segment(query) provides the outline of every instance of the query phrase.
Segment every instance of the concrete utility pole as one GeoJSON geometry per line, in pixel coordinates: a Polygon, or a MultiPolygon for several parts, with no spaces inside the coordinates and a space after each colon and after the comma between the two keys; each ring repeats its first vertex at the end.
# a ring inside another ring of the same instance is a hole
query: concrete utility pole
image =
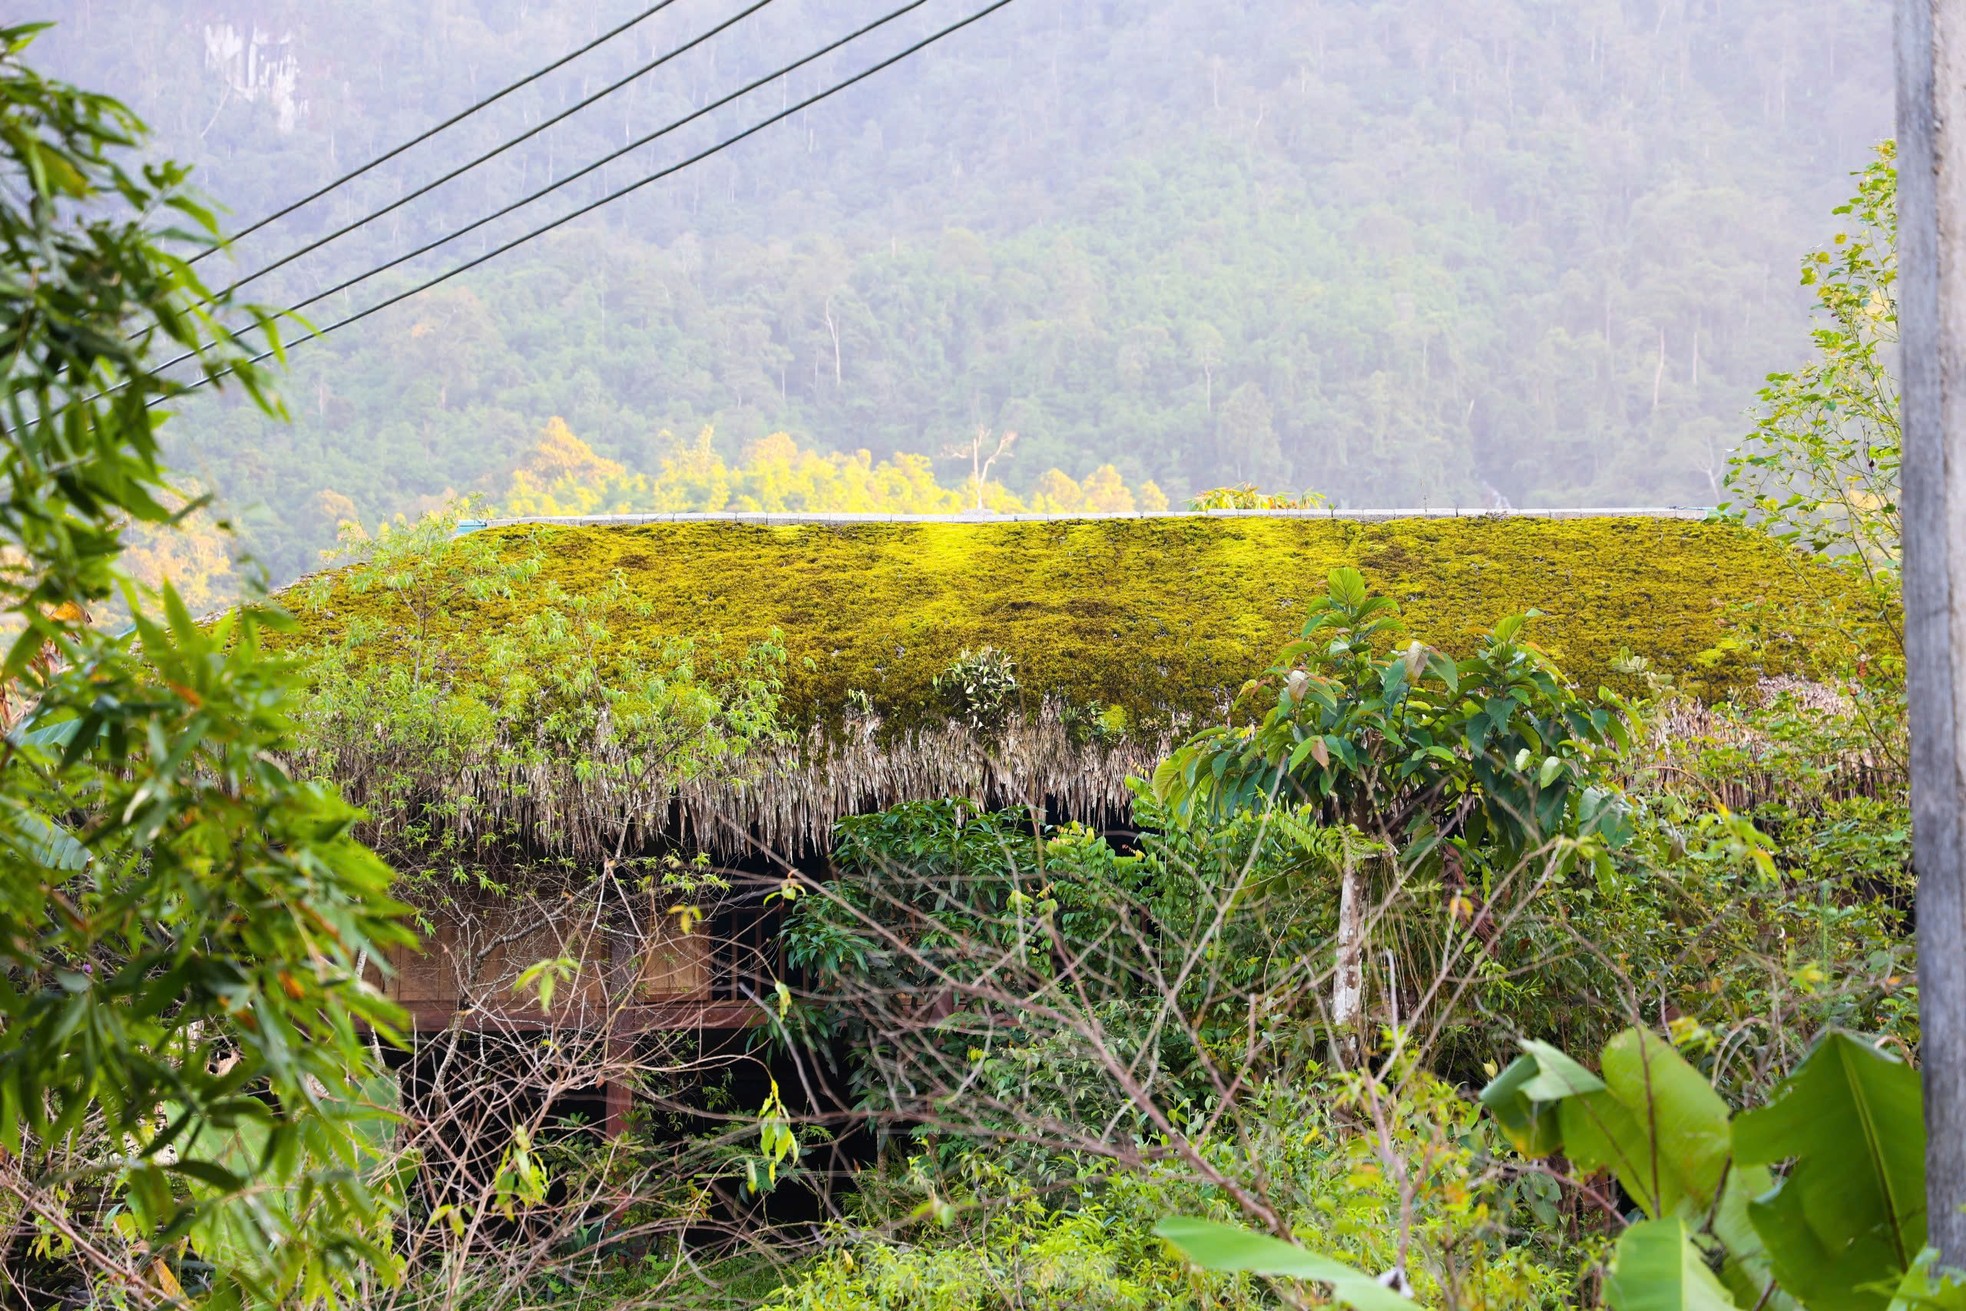
{"type": "Polygon", "coordinates": [[[1966,996],[1966,685],[1966,0],[1898,0],[1897,34],[1900,260],[1899,313],[1902,366],[1904,593],[1908,671],[1923,1083],[1928,1133],[1927,1193],[1930,1240],[1948,1266],[1966,1265],[1966,996]]]}

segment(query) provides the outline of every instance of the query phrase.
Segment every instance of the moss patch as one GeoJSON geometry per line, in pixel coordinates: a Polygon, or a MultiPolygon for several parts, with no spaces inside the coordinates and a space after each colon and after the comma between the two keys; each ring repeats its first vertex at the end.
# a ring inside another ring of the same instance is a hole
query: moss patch
{"type": "MultiPolygon", "coordinates": [[[[1692,691],[1720,695],[1764,674],[1809,672],[1813,635],[1860,628],[1861,599],[1836,572],[1804,564],[1770,539],[1724,524],[1664,519],[1451,519],[1362,523],[1331,519],[1198,517],[1061,521],[760,525],[726,522],[683,522],[611,527],[531,525],[490,530],[511,552],[537,551],[545,575],[580,593],[619,573],[653,611],[637,624],[659,633],[719,634],[728,645],[781,632],[788,650],[787,705],[806,723],[835,717],[857,690],[896,728],[941,717],[931,683],[964,648],[995,646],[1014,657],[1022,699],[1058,695],[1072,704],[1122,707],[1134,723],[1165,721],[1170,712],[1207,714],[1299,632],[1307,605],[1334,566],[1356,564],[1374,588],[1398,600],[1411,635],[1459,653],[1501,615],[1533,608],[1545,612],[1530,632],[1581,685],[1618,681],[1611,666],[1622,650],[1645,656],[1692,691]]],[[[291,598],[310,637],[331,640],[351,613],[385,602],[332,587],[316,605],[298,588],[291,598]]],[[[522,600],[453,618],[466,627],[500,624],[522,600]]]]}

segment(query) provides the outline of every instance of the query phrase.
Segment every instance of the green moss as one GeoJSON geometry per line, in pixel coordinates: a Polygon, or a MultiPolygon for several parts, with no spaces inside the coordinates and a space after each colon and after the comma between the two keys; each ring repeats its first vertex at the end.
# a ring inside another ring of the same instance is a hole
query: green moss
{"type": "MultiPolygon", "coordinates": [[[[1451,519],[1360,523],[1335,519],[1201,517],[1063,521],[763,525],[697,521],[616,527],[534,525],[493,530],[506,551],[539,553],[547,577],[580,594],[619,574],[652,609],[632,626],[653,633],[720,634],[727,645],[781,632],[788,651],[787,704],[801,720],[837,716],[857,689],[897,727],[941,714],[932,682],[964,648],[996,647],[1014,658],[1021,698],[1053,694],[1132,723],[1164,722],[1170,711],[1207,713],[1298,633],[1307,605],[1334,566],[1356,564],[1374,588],[1398,600],[1411,635],[1458,653],[1503,614],[1536,608],[1532,636],[1583,686],[1617,681],[1612,664],[1627,650],[1701,694],[1725,693],[1764,673],[1808,672],[1815,634],[1856,629],[1864,608],[1854,587],[1835,572],[1806,564],[1769,539],[1726,524],[1664,519],[1451,519]]],[[[388,604],[376,591],[360,596],[333,586],[311,603],[295,592],[305,631],[329,640],[351,614],[388,604]]],[[[506,622],[523,599],[452,618],[467,628],[506,622]]]]}

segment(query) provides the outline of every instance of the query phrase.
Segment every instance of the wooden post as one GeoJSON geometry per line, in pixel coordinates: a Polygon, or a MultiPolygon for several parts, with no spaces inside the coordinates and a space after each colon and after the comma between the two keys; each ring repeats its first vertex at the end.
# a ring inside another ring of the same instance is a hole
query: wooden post
{"type": "Polygon", "coordinates": [[[1966,758],[1961,732],[1966,726],[1966,607],[1966,0],[1897,0],[1900,259],[1899,306],[1902,368],[1904,595],[1909,686],[1923,1080],[1928,1135],[1927,1182],[1930,1240],[1948,1266],[1966,1265],[1966,1044],[1966,758]]]}
{"type": "Polygon", "coordinates": [[[644,936],[631,913],[612,926],[608,936],[608,968],[601,1001],[607,1012],[603,1021],[609,1028],[603,1051],[610,1075],[605,1084],[605,1135],[612,1140],[624,1134],[632,1104],[632,1084],[624,1077],[633,1060],[635,1039],[623,1029],[622,1001],[634,998],[638,982],[633,978],[639,958],[636,948],[644,936]]]}
{"type": "Polygon", "coordinates": [[[605,1134],[610,1139],[619,1137],[626,1131],[632,1104],[632,1082],[626,1077],[634,1059],[634,1037],[626,1034],[611,1034],[605,1043],[610,1075],[605,1084],[605,1134]]]}

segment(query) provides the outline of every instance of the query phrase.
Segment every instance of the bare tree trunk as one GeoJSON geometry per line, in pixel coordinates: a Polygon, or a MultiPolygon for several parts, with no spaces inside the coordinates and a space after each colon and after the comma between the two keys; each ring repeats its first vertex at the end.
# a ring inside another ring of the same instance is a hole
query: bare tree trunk
{"type": "Polygon", "coordinates": [[[1333,1046],[1341,1064],[1350,1065],[1355,1061],[1359,1047],[1357,1029],[1363,1000],[1363,964],[1366,942],[1364,874],[1358,864],[1348,860],[1342,874],[1334,977],[1332,987],[1333,1046]]]}
{"type": "Polygon", "coordinates": [[[1667,337],[1663,326],[1660,330],[1659,351],[1653,386],[1651,408],[1655,413],[1660,403],[1662,386],[1667,365],[1667,337]]]}
{"type": "Polygon", "coordinates": [[[1966,1264],[1966,986],[1966,744],[1960,735],[1966,721],[1966,452],[1966,1],[1899,0],[1897,23],[1903,466],[1904,601],[1908,679],[1923,1085],[1927,1124],[1927,1180],[1930,1239],[1947,1267],[1966,1264]]]}
{"type": "Polygon", "coordinates": [[[824,311],[825,323],[830,333],[833,347],[836,379],[836,387],[843,386],[843,366],[840,330],[831,312],[830,299],[827,299],[824,311]]]}

